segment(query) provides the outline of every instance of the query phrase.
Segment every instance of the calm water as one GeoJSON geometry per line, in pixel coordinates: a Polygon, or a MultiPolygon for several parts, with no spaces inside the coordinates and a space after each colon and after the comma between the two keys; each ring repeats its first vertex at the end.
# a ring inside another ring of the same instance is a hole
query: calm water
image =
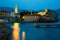
{"type": "MultiPolygon", "coordinates": [[[[37,28],[33,27],[37,24],[33,23],[20,23],[20,27],[19,25],[20,29],[20,39],[22,40],[22,32],[25,31],[26,35],[26,40],[60,40],[60,28],[37,28]]],[[[12,24],[8,24],[11,26],[12,28],[12,24]]],[[[44,27],[46,27],[45,25],[44,27]]],[[[59,22],[58,23],[59,25],[59,22]]]]}

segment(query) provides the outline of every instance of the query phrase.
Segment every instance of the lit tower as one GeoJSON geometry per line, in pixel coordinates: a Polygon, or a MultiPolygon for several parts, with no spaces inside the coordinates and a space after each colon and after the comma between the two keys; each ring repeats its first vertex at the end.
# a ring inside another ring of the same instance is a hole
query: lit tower
{"type": "Polygon", "coordinates": [[[15,7],[14,11],[15,15],[15,22],[18,22],[18,8],[16,4],[15,7]]]}
{"type": "MultiPolygon", "coordinates": [[[[20,32],[19,23],[18,22],[14,22],[13,27],[13,40],[20,40],[19,33],[20,32]]],[[[16,18],[18,15],[18,9],[16,4],[15,9],[16,18]]]]}
{"type": "Polygon", "coordinates": [[[18,12],[18,8],[16,4],[15,6],[15,12],[17,15],[18,12]]]}

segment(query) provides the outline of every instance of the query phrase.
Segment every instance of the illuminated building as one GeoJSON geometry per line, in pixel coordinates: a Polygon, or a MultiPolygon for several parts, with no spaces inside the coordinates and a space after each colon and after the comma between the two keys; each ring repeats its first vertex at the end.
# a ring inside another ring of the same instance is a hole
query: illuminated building
{"type": "Polygon", "coordinates": [[[53,10],[45,9],[45,11],[36,13],[37,14],[32,13],[28,14],[24,14],[22,18],[24,22],[56,22],[57,20],[57,15],[55,11],[53,10]]]}

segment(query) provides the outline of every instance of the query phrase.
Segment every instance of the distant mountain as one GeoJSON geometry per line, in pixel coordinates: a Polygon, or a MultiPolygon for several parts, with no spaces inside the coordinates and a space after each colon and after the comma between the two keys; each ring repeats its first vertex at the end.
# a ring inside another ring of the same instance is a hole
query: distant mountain
{"type": "MultiPolygon", "coordinates": [[[[0,10],[4,10],[10,12],[14,12],[14,8],[6,7],[0,7],[0,10]]],[[[19,14],[21,10],[22,12],[23,10],[18,9],[19,11],[18,10],[19,14]]]]}
{"type": "Polygon", "coordinates": [[[57,12],[58,17],[60,17],[60,9],[56,9],[56,14],[57,12]]]}
{"type": "Polygon", "coordinates": [[[13,8],[7,7],[0,7],[0,10],[5,10],[9,12],[13,12],[15,10],[13,8]]]}
{"type": "Polygon", "coordinates": [[[60,9],[57,9],[56,12],[60,14],[60,9]]]}

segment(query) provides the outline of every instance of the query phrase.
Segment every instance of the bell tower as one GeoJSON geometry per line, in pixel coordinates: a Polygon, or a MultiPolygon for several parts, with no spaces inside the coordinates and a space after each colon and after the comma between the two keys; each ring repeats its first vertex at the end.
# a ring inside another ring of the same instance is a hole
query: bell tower
{"type": "Polygon", "coordinates": [[[18,13],[18,8],[16,4],[15,7],[15,13],[18,13]]]}

